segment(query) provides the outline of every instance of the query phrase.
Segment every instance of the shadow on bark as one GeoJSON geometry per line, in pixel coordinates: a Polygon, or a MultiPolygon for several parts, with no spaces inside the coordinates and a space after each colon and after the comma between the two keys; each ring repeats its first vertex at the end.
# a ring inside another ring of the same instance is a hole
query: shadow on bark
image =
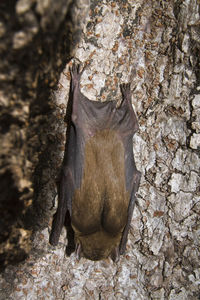
{"type": "MultiPolygon", "coordinates": [[[[2,143],[2,150],[0,154],[0,162],[1,166],[0,179],[1,183],[0,190],[0,224],[1,228],[0,237],[0,257],[1,271],[10,264],[16,264],[25,259],[31,249],[31,245],[24,247],[24,243],[31,244],[30,237],[37,230],[42,228],[48,224],[53,198],[56,194],[55,187],[51,187],[52,193],[50,198],[48,192],[49,187],[48,180],[52,186],[56,179],[58,171],[56,169],[56,155],[62,151],[58,148],[57,139],[53,137],[56,133],[56,129],[52,127],[52,138],[48,135],[48,131],[56,117],[55,114],[56,108],[52,98],[52,91],[56,88],[60,74],[71,57],[74,48],[80,37],[80,31],[74,32],[72,17],[74,3],[70,4],[66,10],[66,3],[71,1],[62,1],[67,13],[62,17],[63,12],[61,2],[57,6],[61,9],[49,16],[49,24],[42,29],[42,17],[38,13],[34,5],[30,6],[30,10],[38,27],[38,32],[24,47],[14,48],[13,41],[17,33],[28,30],[26,26],[24,14],[17,15],[16,1],[10,1],[6,4],[0,3],[0,17],[6,25],[7,34],[2,39],[0,46],[0,52],[4,59],[0,65],[0,70],[5,73],[5,80],[1,81],[0,87],[4,94],[8,105],[3,108],[0,114],[0,128],[1,138],[5,138],[6,133],[10,134],[11,142],[6,149],[2,143]],[[12,113],[18,110],[22,111],[25,106],[29,107],[27,116],[19,117],[12,113]],[[31,231],[25,242],[21,243],[22,232],[31,231]],[[52,169],[48,176],[44,176],[43,171],[52,169]],[[54,20],[57,25],[60,16],[61,21],[57,27],[50,20],[54,20]],[[24,179],[30,180],[30,184],[22,183],[24,179]]],[[[57,4],[53,3],[56,9],[57,4]]]]}

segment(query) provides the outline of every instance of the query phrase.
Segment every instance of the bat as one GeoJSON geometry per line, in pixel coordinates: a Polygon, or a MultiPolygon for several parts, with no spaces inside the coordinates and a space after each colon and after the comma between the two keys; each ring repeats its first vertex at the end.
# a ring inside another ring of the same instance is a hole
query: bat
{"type": "Polygon", "coordinates": [[[135,194],[138,190],[140,181],[141,173],[136,169],[133,152],[132,141],[133,134],[138,130],[138,124],[136,116],[131,103],[131,95],[130,84],[121,84],[122,101],[120,106],[116,108],[116,101],[100,102],[90,100],[81,93],[80,88],[80,82],[81,76],[84,70],[80,71],[80,65],[73,64],[70,70],[71,74],[71,82],[72,104],[71,125],[69,131],[67,147],[63,164],[59,190],[59,201],[57,211],[53,220],[52,229],[50,236],[50,243],[54,246],[58,244],[60,233],[65,221],[66,213],[70,215],[71,224],[74,234],[75,252],[78,259],[82,256],[91,260],[100,260],[110,256],[114,261],[118,260],[120,255],[125,252],[126,244],[136,198],[135,194]]]}

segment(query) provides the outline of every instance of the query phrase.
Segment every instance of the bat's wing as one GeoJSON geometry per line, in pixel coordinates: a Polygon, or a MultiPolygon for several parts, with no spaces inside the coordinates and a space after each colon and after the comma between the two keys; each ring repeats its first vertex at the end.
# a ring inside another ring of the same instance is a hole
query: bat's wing
{"type": "Polygon", "coordinates": [[[130,196],[130,200],[128,210],[128,216],[126,225],[123,232],[120,244],[119,250],[120,254],[124,253],[127,241],[128,232],[129,230],[133,212],[135,201],[136,199],[135,194],[138,190],[141,176],[141,173],[136,169],[133,152],[132,143],[132,138],[134,134],[139,128],[137,119],[131,103],[131,99],[130,84],[121,84],[121,88],[123,99],[122,106],[118,109],[122,110],[121,114],[124,116],[121,124],[123,124],[119,129],[120,135],[124,144],[125,154],[125,164],[126,188],[128,192],[129,190],[130,196]]]}

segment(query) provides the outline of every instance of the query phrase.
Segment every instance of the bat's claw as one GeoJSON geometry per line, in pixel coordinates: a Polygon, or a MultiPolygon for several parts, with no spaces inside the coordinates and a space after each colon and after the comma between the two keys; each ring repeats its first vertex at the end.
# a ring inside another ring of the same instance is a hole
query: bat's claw
{"type": "Polygon", "coordinates": [[[80,66],[80,64],[73,63],[72,67],[70,67],[70,70],[71,74],[75,75],[79,74],[80,66]]]}
{"type": "Polygon", "coordinates": [[[120,87],[123,99],[121,105],[125,104],[126,100],[127,101],[131,103],[131,94],[130,83],[124,83],[120,85],[120,87]]]}
{"type": "Polygon", "coordinates": [[[130,93],[130,83],[124,83],[120,85],[121,91],[123,96],[125,96],[130,93]]]}
{"type": "Polygon", "coordinates": [[[79,64],[73,63],[72,67],[69,68],[71,76],[71,77],[73,84],[79,83],[80,81],[81,76],[83,72],[85,69],[85,67],[82,68],[82,71],[80,71],[81,67],[81,64],[79,64]]]}

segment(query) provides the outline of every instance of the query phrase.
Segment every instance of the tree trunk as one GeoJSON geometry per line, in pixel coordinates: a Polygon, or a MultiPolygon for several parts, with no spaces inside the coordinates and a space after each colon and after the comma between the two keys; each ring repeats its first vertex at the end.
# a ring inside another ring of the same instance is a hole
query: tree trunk
{"type": "Polygon", "coordinates": [[[199,187],[200,143],[200,9],[198,0],[176,1],[138,0],[98,1],[94,0],[68,1],[11,0],[0,4],[0,50],[2,59],[0,63],[1,92],[0,133],[1,140],[0,157],[0,206],[1,210],[0,223],[1,228],[0,237],[1,284],[0,299],[176,299],[199,299],[200,264],[199,239],[200,192],[199,187]],[[64,152],[66,127],[65,118],[70,82],[69,67],[72,55],[76,61],[89,64],[82,76],[82,91],[89,99],[103,101],[111,100],[122,101],[118,84],[131,81],[132,99],[138,118],[140,129],[133,139],[133,147],[137,168],[143,173],[131,225],[126,252],[116,264],[109,259],[95,263],[82,257],[78,262],[73,254],[66,256],[67,237],[65,227],[57,247],[50,246],[48,240],[53,215],[56,209],[57,195],[56,183],[58,180],[64,152]]]}

